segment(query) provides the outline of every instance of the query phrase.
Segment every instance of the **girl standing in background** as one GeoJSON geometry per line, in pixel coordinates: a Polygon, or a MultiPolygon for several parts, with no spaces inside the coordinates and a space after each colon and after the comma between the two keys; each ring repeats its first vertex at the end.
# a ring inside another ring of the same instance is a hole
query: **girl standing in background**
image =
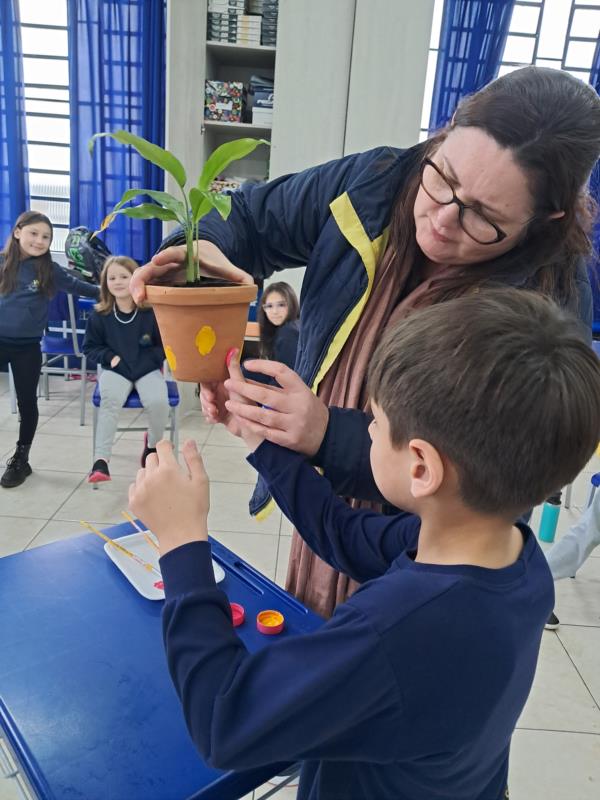
{"type": "Polygon", "coordinates": [[[7,461],[7,467],[0,480],[0,485],[6,489],[21,485],[32,472],[29,462],[29,453],[38,422],[37,388],[42,364],[40,342],[48,322],[48,309],[51,298],[59,291],[98,299],[98,287],[77,279],[51,259],[50,248],[53,236],[53,227],[48,217],[35,211],[26,211],[19,216],[4,248],[0,254],[0,366],[11,365],[20,417],[19,436],[14,455],[7,461]]]}

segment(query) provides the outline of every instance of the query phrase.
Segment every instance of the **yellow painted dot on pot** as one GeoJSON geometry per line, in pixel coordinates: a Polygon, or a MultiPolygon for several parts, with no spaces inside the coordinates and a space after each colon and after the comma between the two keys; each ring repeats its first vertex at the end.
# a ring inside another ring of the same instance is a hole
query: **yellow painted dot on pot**
{"type": "Polygon", "coordinates": [[[215,332],[211,326],[204,325],[197,334],[195,340],[195,344],[200,354],[204,356],[209,354],[214,347],[217,338],[215,332]]]}
{"type": "Polygon", "coordinates": [[[175,354],[171,347],[167,344],[164,349],[167,362],[171,371],[174,372],[176,369],[177,362],[175,354]]]}

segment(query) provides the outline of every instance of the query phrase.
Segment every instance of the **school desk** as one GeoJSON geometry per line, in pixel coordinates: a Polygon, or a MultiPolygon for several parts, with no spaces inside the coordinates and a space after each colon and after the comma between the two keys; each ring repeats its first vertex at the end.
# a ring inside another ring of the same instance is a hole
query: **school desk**
{"type": "MultiPolygon", "coordinates": [[[[91,534],[66,540],[0,559],[0,773],[28,788],[32,797],[54,800],[234,800],[262,784],[281,769],[282,764],[242,773],[216,771],[204,764],[189,739],[180,705],[168,674],[161,635],[161,601],[144,600],[106,555],[101,539],[91,534]]],[[[213,541],[213,558],[223,567],[226,577],[220,585],[231,600],[245,606],[246,622],[237,629],[250,652],[269,645],[280,637],[298,635],[317,629],[323,621],[225,547],[213,541]],[[259,634],[254,621],[260,609],[279,609],[285,616],[286,628],[278,637],[259,634]]],[[[127,523],[104,530],[112,539],[134,532],[127,523]]]]}

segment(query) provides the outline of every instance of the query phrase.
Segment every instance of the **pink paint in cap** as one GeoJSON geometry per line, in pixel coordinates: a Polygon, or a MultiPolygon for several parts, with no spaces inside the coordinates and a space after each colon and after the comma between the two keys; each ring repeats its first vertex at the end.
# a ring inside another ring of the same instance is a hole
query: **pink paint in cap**
{"type": "Polygon", "coordinates": [[[232,617],[233,626],[236,627],[241,625],[245,620],[245,611],[244,607],[237,603],[231,602],[230,605],[232,617]]]}

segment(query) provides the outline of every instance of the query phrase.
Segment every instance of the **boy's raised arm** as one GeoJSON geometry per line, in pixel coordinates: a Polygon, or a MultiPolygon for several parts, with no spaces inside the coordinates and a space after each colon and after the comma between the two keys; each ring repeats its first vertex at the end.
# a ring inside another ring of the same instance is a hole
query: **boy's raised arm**
{"type": "Polygon", "coordinates": [[[361,583],[384,574],[402,551],[416,546],[420,521],[415,515],[400,513],[390,517],[368,510],[354,510],[334,494],[331,484],[316,471],[301,455],[265,441],[247,459],[264,478],[275,501],[314,552],[333,567],[361,583]]]}

